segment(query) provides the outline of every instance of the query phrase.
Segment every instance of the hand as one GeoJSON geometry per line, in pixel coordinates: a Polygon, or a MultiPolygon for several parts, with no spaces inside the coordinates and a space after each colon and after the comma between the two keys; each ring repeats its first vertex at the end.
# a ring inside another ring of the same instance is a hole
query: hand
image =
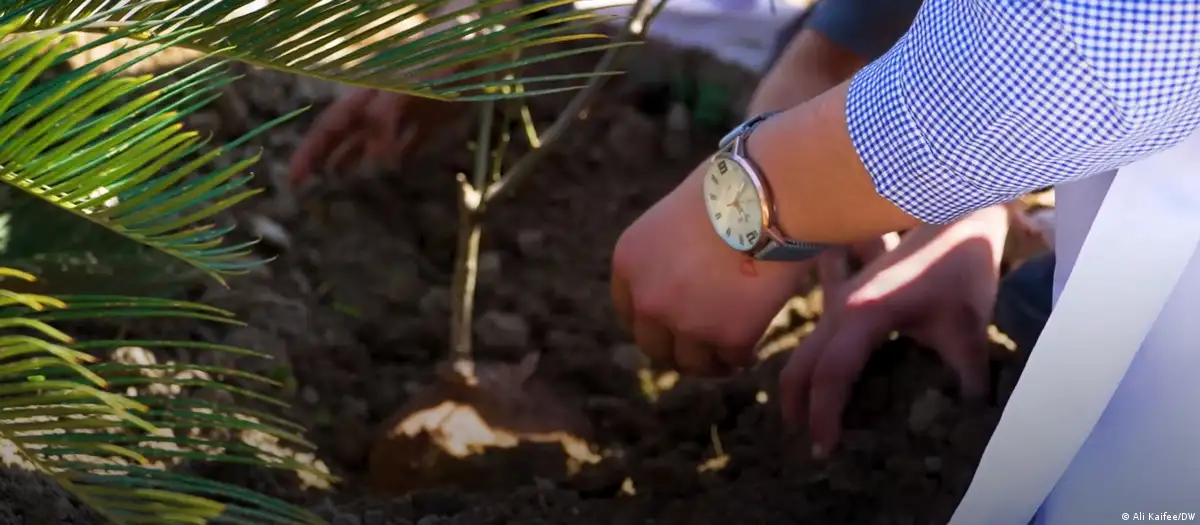
{"type": "Polygon", "coordinates": [[[420,145],[438,127],[452,122],[463,105],[387,92],[363,89],[357,89],[333,103],[320,114],[291,160],[291,177],[294,182],[301,182],[322,170],[341,171],[365,160],[391,166],[406,153],[420,145]]]}
{"type": "Polygon", "coordinates": [[[794,293],[805,269],[803,265],[774,262],[755,261],[732,249],[719,238],[709,221],[702,198],[701,186],[703,169],[697,169],[679,186],[635,221],[620,237],[613,253],[612,292],[616,312],[632,332],[636,342],[652,361],[677,368],[686,373],[705,376],[724,376],[739,367],[752,364],[756,358],[754,348],[771,320],[794,293]]]}
{"type": "Polygon", "coordinates": [[[792,424],[807,419],[812,437],[814,456],[821,457],[833,449],[840,435],[842,414],[854,384],[873,351],[895,330],[936,351],[959,377],[964,397],[979,396],[987,392],[987,328],[995,301],[999,266],[1008,229],[1008,213],[1002,205],[980,211],[948,226],[924,226],[909,233],[895,249],[877,258],[851,279],[847,279],[848,269],[833,258],[822,259],[818,270],[826,287],[824,314],[817,327],[792,354],[779,379],[783,418],[792,424]]]}

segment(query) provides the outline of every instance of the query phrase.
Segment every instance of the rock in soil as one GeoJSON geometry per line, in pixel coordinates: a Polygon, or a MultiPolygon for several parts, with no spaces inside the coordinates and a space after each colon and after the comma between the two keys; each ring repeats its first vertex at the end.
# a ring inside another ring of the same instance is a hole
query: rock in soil
{"type": "Polygon", "coordinates": [[[598,461],[587,445],[593,434],[588,420],[574,407],[562,402],[552,388],[532,377],[538,354],[530,354],[518,364],[494,363],[476,363],[471,384],[452,374],[445,374],[437,381],[413,394],[409,401],[385,422],[370,455],[368,475],[372,489],[400,496],[415,489],[442,486],[483,488],[500,463],[508,463],[507,469],[518,469],[532,478],[564,478],[569,472],[562,470],[565,465],[576,471],[583,464],[598,461]]]}

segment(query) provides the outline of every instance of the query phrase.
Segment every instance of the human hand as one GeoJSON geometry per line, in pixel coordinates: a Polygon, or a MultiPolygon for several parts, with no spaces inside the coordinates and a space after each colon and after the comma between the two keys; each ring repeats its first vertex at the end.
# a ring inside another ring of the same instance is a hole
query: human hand
{"type": "Polygon", "coordinates": [[[322,111],[306,135],[301,145],[294,153],[291,160],[291,178],[293,182],[302,182],[321,170],[337,171],[349,168],[364,160],[384,165],[392,165],[404,155],[417,147],[439,127],[451,123],[464,105],[388,92],[364,89],[355,89],[322,111]]]}
{"type": "Polygon", "coordinates": [[[851,278],[848,269],[834,258],[821,259],[819,271],[826,285],[824,314],[816,328],[791,355],[779,379],[783,418],[790,423],[807,420],[812,438],[814,456],[822,457],[834,448],[840,435],[842,414],[855,382],[872,353],[895,330],[936,351],[959,378],[964,397],[980,396],[988,391],[986,332],[996,297],[1000,262],[1009,225],[1008,213],[1004,206],[993,206],[946,226],[926,226],[910,232],[894,250],[880,256],[851,278]]]}
{"type": "Polygon", "coordinates": [[[616,312],[633,334],[635,341],[653,362],[678,368],[681,372],[704,376],[719,376],[755,362],[754,347],[772,319],[795,291],[804,271],[803,265],[775,262],[755,261],[731,248],[715,233],[706,212],[701,190],[703,169],[699,169],[629,226],[619,239],[614,250],[612,266],[612,293],[616,312]]]}

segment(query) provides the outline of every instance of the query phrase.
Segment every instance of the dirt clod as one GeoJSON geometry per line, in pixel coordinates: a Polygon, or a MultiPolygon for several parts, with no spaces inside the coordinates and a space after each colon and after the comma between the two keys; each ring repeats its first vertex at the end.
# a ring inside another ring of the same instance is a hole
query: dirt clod
{"type": "Polygon", "coordinates": [[[507,349],[516,348],[528,348],[530,336],[528,323],[522,318],[515,314],[497,311],[488,311],[479,318],[476,327],[477,336],[482,344],[490,347],[507,349]]]}
{"type": "Polygon", "coordinates": [[[918,434],[924,434],[930,430],[951,404],[948,398],[936,389],[929,389],[920,397],[913,401],[908,420],[910,430],[918,434]]]}

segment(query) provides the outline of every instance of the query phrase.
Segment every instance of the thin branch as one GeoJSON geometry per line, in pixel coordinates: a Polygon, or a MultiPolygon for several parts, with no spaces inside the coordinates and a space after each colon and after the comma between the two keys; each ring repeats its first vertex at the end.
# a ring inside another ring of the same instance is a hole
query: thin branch
{"type": "Polygon", "coordinates": [[[472,175],[473,175],[472,185],[476,191],[483,192],[487,184],[487,176],[489,172],[489,158],[492,154],[491,140],[494,131],[495,109],[496,105],[494,100],[486,100],[481,106],[481,118],[477,133],[475,157],[472,175]]]}
{"type": "Polygon", "coordinates": [[[466,379],[471,379],[469,370],[464,368],[472,362],[472,342],[475,289],[477,281],[480,237],[482,232],[481,218],[484,207],[482,192],[487,184],[489,157],[492,153],[490,144],[494,123],[495,101],[490,100],[482,102],[478,137],[476,145],[473,180],[469,182],[464,174],[458,174],[460,189],[459,218],[455,266],[452,285],[453,301],[450,325],[451,359],[457,369],[466,379]]]}
{"type": "MultiPolygon", "coordinates": [[[[500,180],[490,186],[484,194],[484,203],[490,203],[511,194],[513,189],[527,177],[544,157],[550,146],[561,138],[570,125],[578,120],[578,115],[587,109],[598,94],[608,76],[597,76],[590,79],[586,87],[576,94],[554,122],[540,137],[540,147],[535,147],[514,164],[500,180]]],[[[658,4],[664,4],[666,0],[660,0],[656,3],[646,0],[637,0],[632,9],[632,14],[622,31],[616,39],[618,44],[641,38],[649,24],[652,15],[658,13],[658,4]]],[[[621,47],[615,47],[607,50],[593,70],[596,74],[607,72],[616,59],[621,47]]]]}
{"type": "MultiPolygon", "coordinates": [[[[523,100],[519,103],[520,109],[520,115],[522,124],[528,143],[532,149],[539,149],[543,145],[537,132],[536,127],[527,102],[523,100]]],[[[523,86],[518,84],[516,88],[519,93],[524,91],[523,86]]]]}

